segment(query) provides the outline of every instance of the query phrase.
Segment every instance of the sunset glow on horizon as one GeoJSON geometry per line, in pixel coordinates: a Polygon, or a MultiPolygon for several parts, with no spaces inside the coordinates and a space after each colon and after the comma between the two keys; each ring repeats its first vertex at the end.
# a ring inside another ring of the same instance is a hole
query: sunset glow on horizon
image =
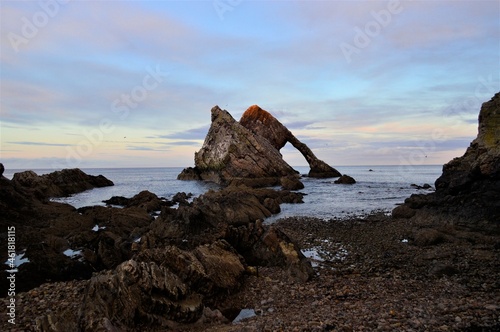
{"type": "MultiPolygon", "coordinates": [[[[115,167],[146,167],[193,166],[194,152],[200,149],[210,124],[210,109],[216,105],[227,110],[237,121],[249,106],[256,104],[272,114],[313,150],[317,157],[334,166],[359,165],[442,164],[462,154],[477,134],[477,119],[480,106],[500,90],[500,3],[496,1],[187,1],[1,1],[0,6],[1,31],[0,52],[0,160],[7,169],[115,167]]],[[[307,165],[303,157],[287,145],[281,150],[289,165],[307,165]]]]}

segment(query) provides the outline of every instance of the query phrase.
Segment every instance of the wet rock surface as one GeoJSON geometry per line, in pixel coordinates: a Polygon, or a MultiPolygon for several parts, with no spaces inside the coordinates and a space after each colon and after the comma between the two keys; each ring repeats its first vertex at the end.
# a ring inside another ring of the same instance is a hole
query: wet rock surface
{"type": "MultiPolygon", "coordinates": [[[[14,227],[16,235],[16,252],[19,256],[24,252],[24,258],[29,261],[19,266],[19,271],[16,278],[16,286],[18,291],[24,291],[37,286],[46,281],[59,281],[85,278],[89,278],[93,270],[89,263],[63,253],[72,245],[73,237],[82,235],[82,231],[90,231],[94,225],[92,220],[78,213],[74,207],[68,205],[49,201],[49,195],[64,195],[81,191],[100,186],[112,185],[111,181],[99,176],[95,177],[88,175],[77,169],[60,171],[40,176],[30,171],[15,174],[14,179],[0,178],[0,222],[2,238],[7,238],[7,227],[14,227]]],[[[8,266],[3,264],[0,282],[1,294],[5,295],[7,288],[6,280],[8,266]]],[[[7,251],[1,251],[0,257],[3,263],[7,260],[7,251]]]]}

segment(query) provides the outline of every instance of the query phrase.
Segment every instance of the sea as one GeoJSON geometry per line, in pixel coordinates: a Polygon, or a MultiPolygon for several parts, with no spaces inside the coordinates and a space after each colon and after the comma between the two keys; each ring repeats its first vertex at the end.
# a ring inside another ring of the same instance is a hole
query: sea
{"type": "MultiPolygon", "coordinates": [[[[299,191],[305,194],[303,204],[281,204],[281,213],[266,219],[267,224],[281,218],[296,216],[316,217],[326,220],[337,220],[365,216],[371,213],[379,212],[388,213],[412,194],[433,192],[435,180],[442,174],[442,165],[395,165],[393,166],[337,166],[337,170],[354,178],[357,183],[350,185],[335,184],[333,179],[319,179],[303,176],[301,180],[304,184],[305,188],[299,191]],[[431,185],[431,189],[417,189],[414,185],[421,186],[425,184],[431,185]]],[[[170,199],[178,192],[191,193],[195,197],[220,186],[213,183],[198,181],[183,181],[177,180],[177,176],[184,168],[167,167],[163,168],[95,168],[81,169],[88,174],[95,175],[102,175],[114,182],[114,186],[102,188],[97,188],[67,197],[52,200],[67,203],[77,208],[95,205],[105,205],[102,201],[115,196],[131,197],[146,189],[160,197],[170,199]]],[[[306,166],[293,167],[301,174],[307,174],[310,168],[306,166]]],[[[23,170],[6,170],[3,175],[11,179],[14,173],[23,170]]],[[[39,175],[49,173],[55,170],[39,169],[34,171],[39,175]]]]}

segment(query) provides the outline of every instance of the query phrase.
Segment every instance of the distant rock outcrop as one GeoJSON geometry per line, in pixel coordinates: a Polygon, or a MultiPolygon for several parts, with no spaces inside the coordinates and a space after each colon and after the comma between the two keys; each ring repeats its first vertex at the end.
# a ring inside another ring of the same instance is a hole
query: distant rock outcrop
{"type": "Polygon", "coordinates": [[[35,193],[37,197],[62,197],[98,187],[114,186],[113,182],[101,175],[95,176],[87,174],[76,168],[74,169],[66,169],[39,176],[33,171],[26,171],[14,174],[12,181],[14,185],[22,187],[35,193]]]}
{"type": "Polygon", "coordinates": [[[393,215],[405,215],[410,217],[421,211],[427,211],[440,212],[448,218],[452,218],[454,223],[476,228],[488,229],[495,228],[500,231],[500,93],[497,93],[490,101],[483,103],[479,115],[479,121],[478,136],[471,144],[463,156],[452,160],[443,166],[443,173],[435,182],[436,193],[425,195],[413,195],[405,201],[405,205],[395,209],[393,215]]]}
{"type": "Polygon", "coordinates": [[[214,182],[224,185],[235,184],[243,184],[255,187],[280,184],[281,177],[298,176],[296,171],[284,161],[279,151],[288,141],[304,155],[311,168],[308,176],[315,177],[340,177],[340,173],[317,158],[308,147],[297,139],[291,132],[269,113],[256,106],[251,107],[244,113],[240,122],[236,121],[228,112],[216,106],[211,109],[211,117],[212,123],[202,148],[195,155],[195,167],[186,169],[177,177],[182,180],[200,179],[214,182]]]}

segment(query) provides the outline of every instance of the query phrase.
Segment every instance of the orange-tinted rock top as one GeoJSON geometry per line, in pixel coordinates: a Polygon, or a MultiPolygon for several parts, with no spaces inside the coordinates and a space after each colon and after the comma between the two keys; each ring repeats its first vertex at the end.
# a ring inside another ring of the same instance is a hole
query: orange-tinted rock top
{"type": "Polygon", "coordinates": [[[240,120],[240,123],[245,123],[250,121],[250,119],[253,121],[257,120],[265,124],[272,120],[276,120],[273,115],[259,107],[258,105],[252,105],[245,111],[240,120]]]}

